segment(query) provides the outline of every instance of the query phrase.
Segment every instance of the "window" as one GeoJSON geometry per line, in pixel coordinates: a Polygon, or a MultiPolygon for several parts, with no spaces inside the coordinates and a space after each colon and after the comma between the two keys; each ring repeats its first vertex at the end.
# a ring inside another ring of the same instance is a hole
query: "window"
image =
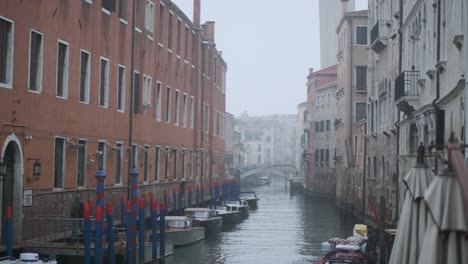
{"type": "Polygon", "coordinates": [[[110,15],[111,12],[114,11],[115,5],[115,0],[102,0],[102,11],[110,15]]]}
{"type": "Polygon", "coordinates": [[[86,173],[86,161],[87,157],[86,150],[86,140],[78,140],[77,157],[77,187],[84,187],[85,183],[86,173]]]}
{"type": "Polygon", "coordinates": [[[194,124],[195,108],[195,100],[193,96],[191,96],[190,105],[191,103],[191,108],[190,113],[191,111],[190,118],[190,127],[193,128],[194,128],[194,124]]]}
{"type": "Polygon", "coordinates": [[[356,102],[355,107],[355,122],[357,122],[363,119],[366,119],[366,103],[364,102],[356,102]]]}
{"type": "Polygon", "coordinates": [[[158,82],[156,84],[156,97],[155,102],[156,106],[155,107],[156,111],[155,116],[157,121],[161,121],[162,116],[161,118],[162,112],[161,114],[162,108],[162,97],[161,93],[162,91],[161,84],[162,83],[158,82]]]}
{"type": "Polygon", "coordinates": [[[178,126],[179,124],[179,91],[176,90],[175,95],[175,107],[174,111],[175,115],[175,125],[178,126]]]}
{"type": "Polygon", "coordinates": [[[126,18],[126,4],[127,0],[119,0],[119,18],[123,19],[124,21],[126,18]]]}
{"type": "Polygon", "coordinates": [[[206,106],[206,132],[210,131],[209,130],[210,124],[210,109],[208,103],[206,106]]]}
{"type": "Polygon", "coordinates": [[[320,132],[325,132],[325,121],[321,120],[323,121],[320,121],[320,132]]]}
{"type": "Polygon", "coordinates": [[[190,36],[189,32],[189,28],[187,27],[185,27],[185,36],[184,40],[185,40],[184,50],[184,54],[185,60],[189,60],[188,54],[189,46],[189,36],[190,36]]]}
{"type": "Polygon", "coordinates": [[[367,66],[356,66],[355,69],[355,79],[356,91],[362,91],[366,92],[367,90],[367,66]]]}
{"type": "Polygon", "coordinates": [[[132,146],[132,165],[131,163],[132,168],[137,168],[138,164],[138,145],[134,144],[132,146]]]}
{"type": "Polygon", "coordinates": [[[168,180],[169,174],[169,161],[170,155],[169,157],[170,151],[171,150],[167,147],[166,146],[165,153],[165,180],[168,180]]]}
{"type": "Polygon", "coordinates": [[[154,20],[154,3],[151,1],[147,0],[146,2],[145,17],[145,27],[148,31],[153,32],[154,20]]]}
{"type": "Polygon", "coordinates": [[[325,162],[328,167],[329,165],[329,157],[330,157],[329,153],[329,149],[326,149],[325,152],[325,162]]]}
{"type": "Polygon", "coordinates": [[[187,96],[185,93],[183,96],[183,119],[182,121],[184,129],[186,126],[187,128],[187,96]]]}
{"type": "Polygon", "coordinates": [[[169,12],[169,18],[168,33],[169,37],[168,35],[168,49],[171,50],[172,50],[172,40],[173,42],[172,38],[173,38],[172,34],[173,28],[172,30],[173,26],[173,13],[171,12],[169,12]]]}
{"type": "Polygon", "coordinates": [[[109,85],[109,60],[105,58],[101,57],[100,70],[100,85],[99,102],[99,106],[108,108],[109,85]]]}
{"type": "Polygon", "coordinates": [[[169,87],[167,87],[166,100],[166,122],[169,123],[170,121],[170,110],[171,106],[170,102],[171,96],[171,88],[169,87]]]}
{"type": "Polygon", "coordinates": [[[0,86],[7,87],[11,88],[12,84],[13,60],[13,38],[14,26],[12,22],[0,17],[0,86]]]}
{"type": "Polygon", "coordinates": [[[315,158],[314,159],[316,164],[320,163],[319,162],[319,151],[317,148],[315,151],[315,158]]]}
{"type": "Polygon", "coordinates": [[[164,21],[164,5],[162,4],[160,4],[159,15],[159,33],[158,31],[159,37],[159,43],[163,44],[163,39],[164,21]]]}
{"type": "Polygon", "coordinates": [[[257,163],[260,164],[262,159],[261,160],[261,155],[258,155],[257,158],[257,163]]]}
{"type": "Polygon", "coordinates": [[[125,78],[125,66],[119,65],[118,68],[118,73],[117,100],[118,100],[117,105],[117,110],[122,111],[122,112],[125,111],[125,83],[126,85],[125,78]]]}
{"type": "Polygon", "coordinates": [[[194,151],[192,150],[190,151],[190,155],[189,159],[190,157],[189,163],[190,161],[189,168],[189,178],[192,179],[193,177],[193,167],[194,163],[193,165],[194,161],[194,151]]]}
{"type": "Polygon", "coordinates": [[[329,132],[330,132],[330,120],[326,120],[326,131],[329,132]]]}
{"type": "Polygon", "coordinates": [[[58,97],[67,98],[68,94],[68,75],[69,61],[69,57],[68,44],[62,41],[59,41],[58,44],[57,70],[56,90],[56,94],[58,97]]]}
{"type": "Polygon", "coordinates": [[[133,85],[134,85],[133,112],[135,114],[139,114],[141,109],[141,84],[140,75],[138,72],[134,72],[133,85]]]}
{"type": "Polygon", "coordinates": [[[366,45],[368,44],[367,35],[367,26],[357,26],[356,29],[356,45],[366,45]]]}
{"type": "Polygon", "coordinates": [[[104,141],[100,141],[102,142],[98,142],[98,169],[102,170],[106,170],[106,142],[104,141]]]}
{"type": "Polygon", "coordinates": [[[177,180],[178,178],[177,174],[177,170],[178,154],[178,150],[176,149],[173,150],[174,159],[173,166],[174,166],[173,168],[174,172],[173,176],[173,180],[177,180]]]}
{"type": "Polygon", "coordinates": [[[150,77],[146,75],[143,75],[143,106],[149,106],[151,105],[151,101],[152,81],[150,77]]]}
{"type": "Polygon", "coordinates": [[[315,123],[315,133],[319,133],[320,131],[320,123],[321,122],[317,121],[315,123]]]}
{"type": "Polygon", "coordinates": [[[182,165],[181,163],[182,169],[182,179],[185,180],[186,176],[186,150],[184,149],[181,154],[182,154],[182,165]]]}
{"type": "Polygon", "coordinates": [[[123,145],[122,143],[118,143],[116,144],[115,157],[115,184],[121,184],[122,182],[122,170],[123,152],[123,145]]]}
{"type": "Polygon", "coordinates": [[[159,181],[160,177],[160,148],[161,147],[157,146],[155,148],[155,181],[159,181]]]}
{"type": "Polygon", "coordinates": [[[149,146],[145,146],[144,157],[144,182],[148,182],[149,165],[149,146]]]}
{"type": "Polygon", "coordinates": [[[65,139],[63,138],[55,138],[55,142],[54,163],[54,188],[63,188],[63,182],[65,171],[65,139]]]}
{"type": "Polygon", "coordinates": [[[178,19],[177,26],[177,44],[176,42],[177,48],[177,54],[180,55],[181,49],[181,42],[182,26],[181,21],[182,20],[178,19]]]}
{"type": "Polygon", "coordinates": [[[79,101],[83,103],[89,103],[90,83],[90,53],[89,53],[85,51],[81,50],[80,61],[80,88],[79,101]]]}
{"type": "Polygon", "coordinates": [[[29,90],[38,92],[42,92],[42,76],[43,54],[43,35],[40,33],[35,31],[31,31],[30,38],[30,43],[29,66],[29,90]]]}

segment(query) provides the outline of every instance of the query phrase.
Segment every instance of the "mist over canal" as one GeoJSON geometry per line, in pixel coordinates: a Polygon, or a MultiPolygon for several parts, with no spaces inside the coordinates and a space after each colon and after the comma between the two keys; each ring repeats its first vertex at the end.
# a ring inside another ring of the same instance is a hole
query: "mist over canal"
{"type": "Polygon", "coordinates": [[[289,190],[285,190],[284,181],[274,178],[272,184],[249,189],[256,192],[260,199],[258,209],[251,211],[249,218],[236,226],[227,229],[213,237],[208,237],[199,243],[189,246],[175,249],[174,255],[167,259],[168,264],[194,264],[201,263],[205,264],[262,263],[292,263],[296,264],[311,263],[321,256],[320,249],[320,243],[332,237],[346,237],[351,235],[354,222],[340,219],[339,211],[335,209],[333,202],[304,196],[302,194],[290,195],[289,190]]]}

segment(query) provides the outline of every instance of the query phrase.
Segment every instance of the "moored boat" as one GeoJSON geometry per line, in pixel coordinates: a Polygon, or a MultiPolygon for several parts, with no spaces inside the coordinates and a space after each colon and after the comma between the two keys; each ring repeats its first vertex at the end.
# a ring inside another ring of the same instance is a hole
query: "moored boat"
{"type": "Polygon", "coordinates": [[[0,258],[0,264],[18,264],[22,263],[35,264],[46,264],[44,263],[51,264],[58,264],[58,262],[54,260],[42,259],[42,261],[39,257],[39,254],[35,253],[21,253],[18,259],[8,257],[0,258]]]}
{"type": "Polygon", "coordinates": [[[238,208],[239,207],[231,207],[224,205],[218,205],[215,210],[217,211],[219,216],[223,217],[223,224],[225,225],[236,224],[240,222],[241,220],[241,213],[238,208]]]}
{"type": "Polygon", "coordinates": [[[248,203],[244,200],[231,200],[229,201],[223,201],[222,204],[223,205],[230,207],[235,210],[237,210],[241,212],[241,217],[244,219],[248,217],[249,213],[249,207],[248,203]]]}
{"type": "Polygon", "coordinates": [[[249,191],[247,192],[241,192],[239,193],[239,197],[242,201],[243,200],[247,201],[248,204],[251,209],[253,209],[257,208],[258,204],[257,204],[259,199],[253,191],[249,191]]]}
{"type": "Polygon", "coordinates": [[[223,222],[223,218],[220,216],[218,216],[218,212],[216,210],[207,208],[185,208],[185,215],[191,218],[194,226],[204,227],[206,232],[209,233],[216,232],[220,230],[222,226],[223,222]]]}
{"type": "Polygon", "coordinates": [[[188,217],[184,216],[166,216],[165,218],[166,224],[166,228],[165,232],[167,241],[172,241],[175,247],[185,246],[199,241],[205,238],[205,227],[196,227],[192,226],[192,219],[188,217]]]}

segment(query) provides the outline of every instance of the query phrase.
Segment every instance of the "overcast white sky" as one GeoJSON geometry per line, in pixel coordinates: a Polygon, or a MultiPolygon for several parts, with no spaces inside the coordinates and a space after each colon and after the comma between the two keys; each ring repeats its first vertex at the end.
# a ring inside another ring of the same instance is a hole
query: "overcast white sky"
{"type": "MultiPolygon", "coordinates": [[[[250,116],[272,114],[296,114],[296,105],[306,100],[306,78],[309,68],[320,69],[318,0],[202,0],[202,21],[216,21],[215,41],[219,50],[223,51],[223,56],[228,65],[227,82],[227,111],[237,116],[245,110],[250,116]]],[[[192,19],[193,15],[193,0],[172,0],[192,19]]],[[[356,10],[367,9],[367,0],[356,0],[356,10]]]]}

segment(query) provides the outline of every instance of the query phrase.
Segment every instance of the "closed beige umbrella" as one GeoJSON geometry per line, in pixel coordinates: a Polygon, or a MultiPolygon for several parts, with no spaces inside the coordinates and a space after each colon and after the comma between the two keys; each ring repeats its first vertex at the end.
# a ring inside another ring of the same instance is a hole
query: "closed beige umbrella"
{"type": "Polygon", "coordinates": [[[428,212],[423,200],[424,194],[435,176],[431,169],[424,163],[424,147],[420,145],[418,152],[418,158],[416,164],[406,176],[404,180],[407,190],[402,209],[394,243],[391,254],[389,264],[417,263],[420,249],[426,230],[428,216],[428,212]]]}
{"type": "Polygon", "coordinates": [[[466,211],[463,202],[462,190],[459,183],[453,172],[450,168],[444,170],[441,175],[436,177],[429,187],[424,196],[425,201],[430,215],[427,227],[427,231],[421,249],[419,261],[420,264],[461,263],[468,263],[468,222],[466,216],[466,211]]]}

